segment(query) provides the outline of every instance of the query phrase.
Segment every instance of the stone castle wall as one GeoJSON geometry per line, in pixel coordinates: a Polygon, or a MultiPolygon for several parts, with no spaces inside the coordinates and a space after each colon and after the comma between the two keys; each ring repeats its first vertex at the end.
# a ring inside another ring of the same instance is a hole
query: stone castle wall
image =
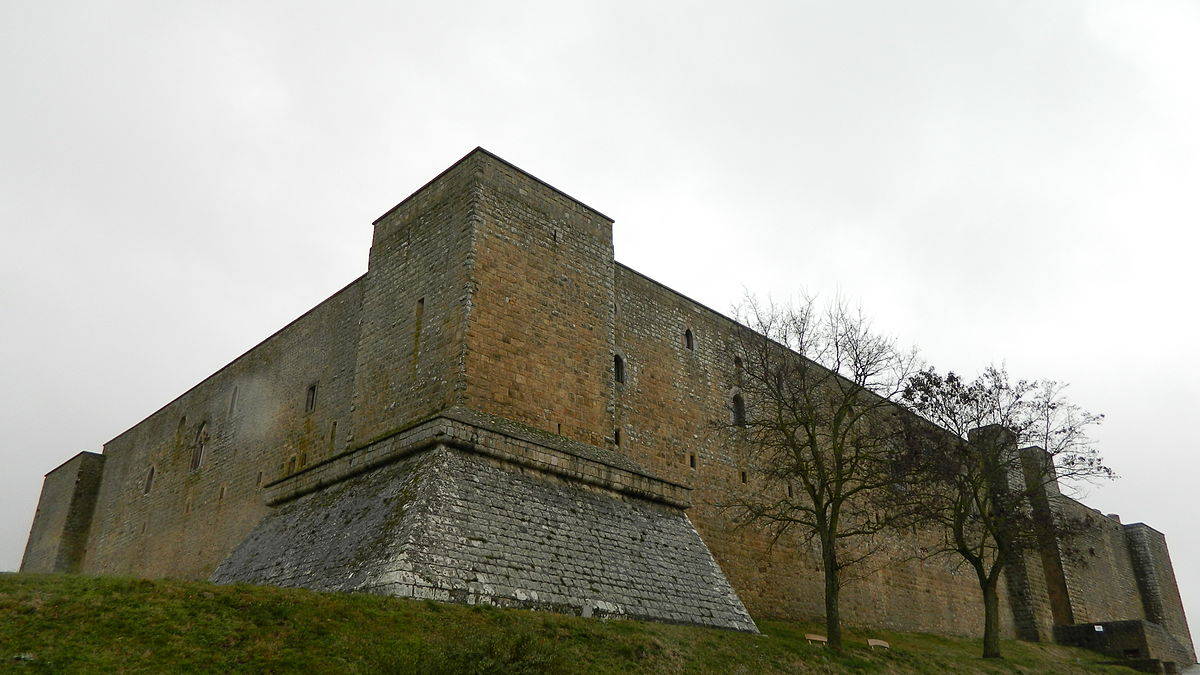
{"type": "MultiPolygon", "coordinates": [[[[746,605],[754,615],[809,618],[823,614],[820,561],[811,545],[793,539],[773,548],[760,532],[733,528],[716,504],[729,492],[757,488],[760,477],[741,469],[708,429],[713,419],[728,414],[736,376],[723,345],[744,327],[613,261],[612,220],[484,151],[476,150],[377,220],[367,274],[105,446],[104,465],[86,545],[77,568],[87,573],[206,578],[273,510],[270,485],[304,483],[387,445],[418,423],[453,407],[489,414],[532,433],[543,434],[633,462],[626,470],[693,488],[688,516],[746,605]],[[616,381],[616,357],[623,362],[624,382],[616,381]],[[199,467],[191,466],[200,443],[204,451],[199,467]]],[[[842,614],[849,622],[902,629],[967,634],[977,633],[983,621],[974,574],[951,559],[901,560],[921,548],[921,534],[895,541],[896,559],[844,589],[842,614]]],[[[1123,546],[1121,526],[1104,520],[1086,548],[1097,551],[1090,566],[1062,565],[1066,598],[1082,617],[1143,618],[1152,604],[1164,621],[1185,626],[1164,543],[1147,534],[1137,546],[1123,546]]],[[[73,492],[54,474],[48,476],[24,568],[45,566],[73,492]]],[[[1004,615],[1027,612],[1031,625],[1051,623],[1047,559],[1034,557],[1005,598],[1018,600],[1004,615]]],[[[313,490],[337,489],[339,477],[313,490]]]]}
{"type": "Polygon", "coordinates": [[[82,452],[46,474],[33,525],[23,557],[22,570],[46,573],[79,571],[91,526],[98,488],[103,474],[104,456],[96,453],[82,452]]]}
{"type": "Polygon", "coordinates": [[[261,487],[280,475],[316,461],[344,446],[349,426],[362,279],[353,283],[104,446],[105,465],[97,499],[97,508],[81,570],[93,574],[205,578],[266,513],[261,487]],[[199,467],[191,466],[200,441],[204,447],[199,467]],[[309,391],[315,384],[315,397],[309,410],[309,391]]]}
{"type": "Polygon", "coordinates": [[[318,491],[294,490],[287,483],[304,480],[303,473],[280,483],[279,505],[214,573],[214,581],[297,586],[332,591],[360,591],[477,604],[553,609],[577,614],[662,620],[755,631],[755,626],[681,508],[675,503],[685,490],[568,452],[572,446],[529,436],[463,410],[419,424],[385,449],[362,448],[359,459],[378,462],[361,473],[337,461],[329,464],[345,477],[318,491]]]}
{"type": "Polygon", "coordinates": [[[580,441],[604,447],[613,430],[611,366],[613,333],[613,256],[612,220],[502,162],[481,162],[476,236],[472,269],[473,297],[466,343],[468,380],[466,405],[580,441]]]}
{"type": "MultiPolygon", "coordinates": [[[[748,470],[743,485],[741,468],[711,428],[712,421],[731,414],[737,374],[727,346],[744,327],[629,268],[617,264],[616,347],[624,362],[625,382],[617,384],[617,421],[623,433],[622,451],[665,478],[695,487],[691,517],[751,612],[757,616],[821,616],[825,612],[819,550],[814,545],[793,539],[772,550],[768,536],[750,529],[736,529],[717,505],[731,491],[762,489],[759,476],[748,470]],[[686,331],[692,331],[692,348],[687,348],[686,331]]],[[[925,561],[899,560],[879,563],[882,568],[847,586],[842,593],[843,615],[857,623],[901,629],[963,634],[979,632],[983,619],[975,573],[951,557],[925,561]]],[[[919,539],[915,534],[911,540],[897,543],[902,558],[919,551],[919,539]]]]}

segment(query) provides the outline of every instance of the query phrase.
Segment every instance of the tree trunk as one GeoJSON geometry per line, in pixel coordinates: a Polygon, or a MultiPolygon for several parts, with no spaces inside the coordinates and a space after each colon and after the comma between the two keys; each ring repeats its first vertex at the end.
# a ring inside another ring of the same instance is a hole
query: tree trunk
{"type": "Polygon", "coordinates": [[[984,604],[983,658],[1001,658],[999,639],[1000,635],[999,614],[998,579],[990,578],[982,578],[980,581],[984,604]]]}
{"type": "Polygon", "coordinates": [[[827,542],[822,538],[822,552],[825,590],[826,632],[830,647],[841,652],[842,646],[842,634],[840,621],[838,572],[835,547],[833,541],[827,542]]]}

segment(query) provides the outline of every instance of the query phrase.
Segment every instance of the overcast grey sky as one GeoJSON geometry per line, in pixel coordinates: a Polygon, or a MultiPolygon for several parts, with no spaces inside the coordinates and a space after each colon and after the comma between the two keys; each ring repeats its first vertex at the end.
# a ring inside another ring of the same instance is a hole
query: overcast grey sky
{"type": "Polygon", "coordinates": [[[365,271],[372,219],[479,144],[614,217],[617,259],[713,307],[726,310],[746,289],[783,296],[801,289],[859,300],[881,328],[919,346],[929,363],[969,373],[1002,359],[1016,376],[1065,379],[1078,403],[1109,415],[1099,441],[1121,482],[1091,491],[1089,504],[1166,532],[1194,629],[1200,627],[1200,529],[1195,525],[1200,456],[1192,427],[1200,402],[1196,264],[1200,202],[1200,4],[1193,2],[823,2],[736,3],[58,2],[0,2],[0,462],[0,570],[18,566],[44,472],[82,449],[93,450],[365,271]]]}

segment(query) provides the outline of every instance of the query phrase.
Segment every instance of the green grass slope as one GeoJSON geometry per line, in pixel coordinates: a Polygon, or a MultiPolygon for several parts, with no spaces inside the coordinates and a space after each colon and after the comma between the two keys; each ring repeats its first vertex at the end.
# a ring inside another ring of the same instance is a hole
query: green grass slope
{"type": "Polygon", "coordinates": [[[1088,651],[1007,641],[1003,662],[978,659],[978,641],[938,636],[874,631],[870,635],[891,641],[892,651],[867,650],[864,635],[851,633],[845,655],[806,643],[804,633],[821,630],[817,624],[761,621],[762,635],[632,621],[599,621],[538,612],[462,606],[367,595],[324,594],[301,590],[171,581],[0,574],[0,669],[39,672],[358,672],[539,673],[674,672],[764,673],[787,672],[1132,672],[1098,665],[1104,657],[1088,651]]]}

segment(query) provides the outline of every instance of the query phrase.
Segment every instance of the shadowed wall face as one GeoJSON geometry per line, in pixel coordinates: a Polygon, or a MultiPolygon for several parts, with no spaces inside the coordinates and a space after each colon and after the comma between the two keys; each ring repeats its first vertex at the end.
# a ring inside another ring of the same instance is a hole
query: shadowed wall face
{"type": "Polygon", "coordinates": [[[88,546],[81,571],[93,574],[205,578],[268,510],[263,501],[263,486],[281,476],[323,459],[346,445],[353,389],[354,362],[362,279],[354,282],[104,446],[105,464],[88,546]],[[153,484],[147,485],[150,469],[154,470],[153,484]]]}
{"type": "Polygon", "coordinates": [[[478,158],[469,155],[377,220],[365,279],[355,374],[353,435],[355,444],[368,443],[413,420],[426,417],[462,398],[466,383],[463,364],[465,319],[470,297],[470,254],[475,226],[472,214],[478,201],[478,158]]]}
{"type": "Polygon", "coordinates": [[[33,526],[24,555],[20,571],[31,573],[71,573],[79,571],[86,545],[104,464],[104,456],[83,451],[46,475],[33,526]]]}

